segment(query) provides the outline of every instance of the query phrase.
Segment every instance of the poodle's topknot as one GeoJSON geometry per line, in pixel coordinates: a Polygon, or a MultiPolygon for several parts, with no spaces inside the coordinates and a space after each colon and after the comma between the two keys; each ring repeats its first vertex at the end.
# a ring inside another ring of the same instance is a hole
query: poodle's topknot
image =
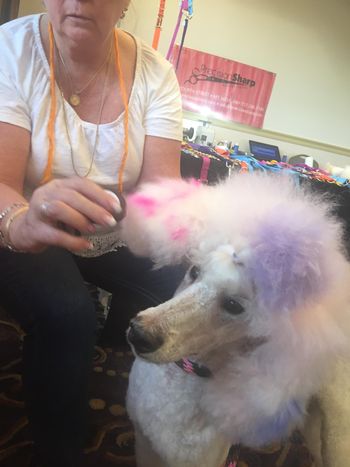
{"type": "Polygon", "coordinates": [[[235,175],[230,180],[215,186],[204,186],[193,180],[189,181],[169,179],[144,185],[139,191],[128,198],[128,215],[122,225],[122,234],[134,254],[151,257],[158,266],[179,262],[200,248],[201,254],[217,245],[230,243],[239,248],[248,250],[248,265],[258,292],[266,306],[275,309],[287,309],[296,307],[307,298],[322,293],[331,279],[339,277],[335,270],[341,247],[341,223],[330,216],[330,203],[303,190],[289,176],[258,174],[235,175]]]}

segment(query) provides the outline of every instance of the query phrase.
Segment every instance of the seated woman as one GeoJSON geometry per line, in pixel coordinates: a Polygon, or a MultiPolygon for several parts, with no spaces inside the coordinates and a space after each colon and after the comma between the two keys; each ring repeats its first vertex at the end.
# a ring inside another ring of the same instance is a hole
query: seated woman
{"type": "Polygon", "coordinates": [[[151,261],[133,257],[118,239],[118,222],[123,215],[122,194],[131,191],[140,183],[162,176],[178,177],[182,120],[179,89],[172,66],[143,42],[114,26],[128,9],[129,0],[44,0],[48,13],[15,20],[0,27],[0,244],[0,301],[25,330],[23,371],[26,402],[37,455],[34,466],[69,467],[78,465],[86,426],[88,377],[95,338],[95,310],[84,281],[89,281],[111,292],[121,288],[130,289],[137,302],[149,307],[171,296],[182,274],[180,270],[152,271],[151,261]]]}

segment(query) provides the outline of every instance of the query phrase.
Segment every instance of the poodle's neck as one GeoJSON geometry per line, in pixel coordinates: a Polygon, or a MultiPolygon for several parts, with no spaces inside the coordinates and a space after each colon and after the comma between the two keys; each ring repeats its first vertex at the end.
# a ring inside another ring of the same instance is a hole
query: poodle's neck
{"type": "Polygon", "coordinates": [[[234,361],[241,361],[242,357],[245,359],[251,355],[262,345],[266,343],[266,337],[248,337],[234,344],[223,344],[205,353],[198,355],[198,359],[195,360],[200,364],[208,368],[212,374],[214,374],[225,369],[228,364],[231,368],[235,366],[234,361]]]}

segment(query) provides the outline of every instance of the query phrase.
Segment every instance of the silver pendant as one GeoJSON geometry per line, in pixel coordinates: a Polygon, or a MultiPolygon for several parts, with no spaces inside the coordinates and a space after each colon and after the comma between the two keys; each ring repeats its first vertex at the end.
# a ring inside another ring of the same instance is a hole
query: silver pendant
{"type": "Polygon", "coordinates": [[[71,105],[75,107],[79,105],[80,103],[80,98],[77,94],[73,94],[69,97],[69,101],[71,105]]]}

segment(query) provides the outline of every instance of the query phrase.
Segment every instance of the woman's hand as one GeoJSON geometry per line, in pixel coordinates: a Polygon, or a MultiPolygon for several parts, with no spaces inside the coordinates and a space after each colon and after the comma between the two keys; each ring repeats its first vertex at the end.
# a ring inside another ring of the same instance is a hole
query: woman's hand
{"type": "Polygon", "coordinates": [[[29,252],[38,252],[52,245],[75,251],[92,248],[91,243],[78,234],[93,234],[100,228],[107,228],[111,229],[117,225],[116,217],[121,213],[122,209],[117,196],[104,190],[92,181],[84,178],[75,177],[71,178],[53,180],[35,190],[29,204],[29,210],[24,214],[20,215],[12,222],[9,234],[13,246],[17,249],[29,252]]]}

